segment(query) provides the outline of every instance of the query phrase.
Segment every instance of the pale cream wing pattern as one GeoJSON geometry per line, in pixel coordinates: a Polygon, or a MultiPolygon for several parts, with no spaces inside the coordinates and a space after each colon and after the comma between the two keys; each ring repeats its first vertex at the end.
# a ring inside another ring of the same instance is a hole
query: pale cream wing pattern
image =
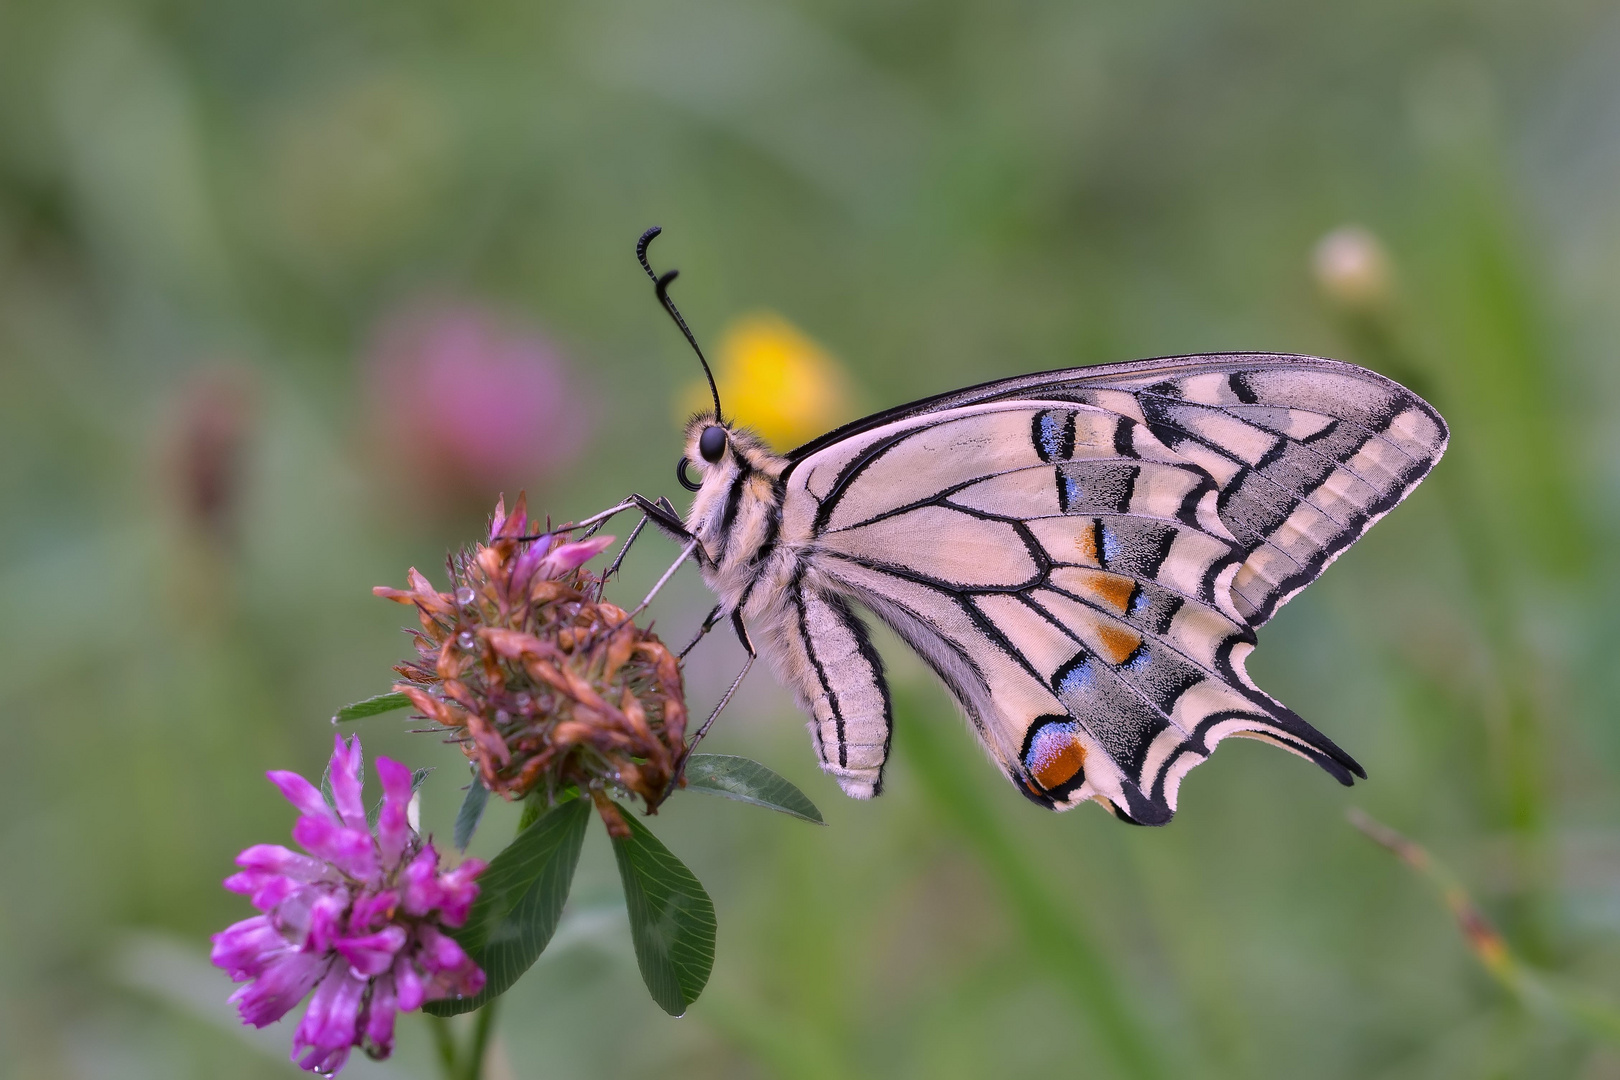
{"type": "Polygon", "coordinates": [[[1255,686],[1243,669],[1255,629],[1415,485],[1443,451],[1446,429],[1433,410],[1403,387],[1353,366],[1309,358],[1245,355],[1185,358],[1052,373],[989,384],[869,418],[792,454],[782,493],[781,538],[801,552],[793,599],[808,614],[791,649],[839,655],[840,663],[818,665],[817,745],[825,764],[849,790],[878,788],[887,747],[888,703],[875,653],[841,595],[856,598],[896,630],[938,671],[1012,781],[1039,803],[1062,809],[1096,797],[1125,819],[1150,825],[1170,819],[1180,778],[1228,734],[1265,739],[1315,761],[1346,784],[1362,769],[1331,741],[1255,686]]]}

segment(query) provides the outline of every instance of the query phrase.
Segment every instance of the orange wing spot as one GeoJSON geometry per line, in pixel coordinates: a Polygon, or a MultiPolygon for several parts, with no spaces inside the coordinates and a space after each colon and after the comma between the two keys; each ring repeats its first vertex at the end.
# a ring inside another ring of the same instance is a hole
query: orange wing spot
{"type": "Polygon", "coordinates": [[[1106,621],[1098,621],[1097,634],[1100,655],[1112,665],[1118,666],[1126,662],[1142,646],[1143,640],[1142,636],[1128,627],[1106,621]]]}
{"type": "Polygon", "coordinates": [[[1132,578],[1099,570],[1082,569],[1072,572],[1071,580],[1085,598],[1112,609],[1122,615],[1127,613],[1138,586],[1132,578]]]}
{"type": "Polygon", "coordinates": [[[1032,763],[1031,775],[1035,781],[1048,791],[1058,788],[1072,780],[1083,768],[1086,755],[1085,747],[1073,734],[1060,737],[1049,736],[1043,740],[1040,753],[1032,763]]]}
{"type": "Polygon", "coordinates": [[[1092,518],[1081,527],[1075,538],[1075,546],[1083,563],[1087,563],[1093,566],[1101,566],[1101,558],[1098,550],[1097,535],[1099,527],[1097,520],[1092,518]]]}

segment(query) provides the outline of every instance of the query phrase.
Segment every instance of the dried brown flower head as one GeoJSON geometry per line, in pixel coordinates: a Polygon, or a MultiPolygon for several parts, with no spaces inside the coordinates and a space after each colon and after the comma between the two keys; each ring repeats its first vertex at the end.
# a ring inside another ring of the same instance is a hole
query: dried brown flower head
{"type": "Polygon", "coordinates": [[[582,567],[612,541],[609,536],[566,542],[566,532],[523,540],[530,523],[522,495],[509,516],[500,502],[491,523],[489,541],[448,559],[452,590],[440,593],[414,567],[409,571],[410,590],[375,587],[374,594],[417,607],[422,630],[412,631],[419,657],[395,667],[404,680],[394,688],[408,696],[422,715],[454,733],[488,789],[514,801],[537,789],[554,793],[571,783],[594,798],[611,828],[626,828],[606,797],[606,788],[619,787],[640,796],[651,813],[663,799],[683,748],[687,716],[678,659],[654,634],[637,626],[622,609],[601,599],[602,580],[582,567]]]}

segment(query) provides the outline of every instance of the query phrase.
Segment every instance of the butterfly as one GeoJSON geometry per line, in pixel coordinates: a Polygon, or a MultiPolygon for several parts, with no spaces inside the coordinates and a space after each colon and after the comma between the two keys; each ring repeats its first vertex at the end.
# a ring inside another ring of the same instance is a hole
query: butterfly
{"type": "MultiPolygon", "coordinates": [[[[1181,779],[1226,737],[1257,738],[1309,759],[1347,786],[1366,772],[1333,741],[1257,686],[1244,670],[1259,628],[1414,488],[1442,456],[1449,432],[1440,414],[1412,391],[1372,371],[1329,359],[1285,354],[1232,353],[1161,358],[1006,378],[923,399],[854,421],[783,455],[724,416],[713,381],[714,409],[689,421],[677,477],[694,495],[685,518],[642,505],[663,527],[684,537],[719,604],[703,627],[729,617],[750,656],[761,653],[804,711],[820,766],[853,798],[880,794],[893,731],[891,696],[861,608],[889,627],[938,675],[1008,779],[1030,800],[1059,811],[1093,800],[1127,823],[1162,826],[1172,818],[1181,779]]],[[[637,250],[662,302],[709,368],[666,290],[675,273],[654,275],[645,253],[656,229],[643,236],[637,250]]]]}

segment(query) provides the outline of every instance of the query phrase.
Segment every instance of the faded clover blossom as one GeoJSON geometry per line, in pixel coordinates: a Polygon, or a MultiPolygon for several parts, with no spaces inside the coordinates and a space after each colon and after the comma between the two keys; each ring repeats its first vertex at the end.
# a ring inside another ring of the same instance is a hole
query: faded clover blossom
{"type": "Polygon", "coordinates": [[[358,736],[347,743],[338,735],[329,768],[331,804],[317,786],[292,771],[271,771],[266,775],[301,813],[292,836],[309,855],[266,843],[247,848],[235,860],[242,871],[224,880],[226,889],[248,896],[260,913],[213,936],[212,961],[243,985],[230,996],[245,1022],[259,1028],[277,1021],[314,990],[293,1038],[293,1058],[305,1070],[330,1075],[342,1068],[355,1045],[377,1060],[392,1053],[396,1011],[414,1011],[426,1000],[477,994],[485,984],[484,973],[443,929],[463,926],[479,890],[475,880],[486,865],[475,858],[442,870],[434,845],[414,832],[407,814],[414,787],[411,769],[383,756],[375,761],[384,796],[374,828],[369,822],[363,800],[362,750],[358,736]]]}
{"type": "Polygon", "coordinates": [[[418,657],[395,667],[402,680],[396,686],[422,715],[453,735],[487,789],[513,801],[539,790],[552,802],[570,784],[592,797],[611,834],[625,837],[629,830],[608,792],[619,788],[640,796],[650,814],[668,793],[681,762],[687,718],[679,660],[654,634],[637,626],[626,611],[601,599],[604,579],[582,568],[613,541],[605,535],[567,542],[565,530],[529,538],[530,521],[522,495],[509,515],[500,501],[490,524],[488,541],[449,558],[450,592],[440,592],[412,567],[409,590],[375,587],[375,594],[417,607],[421,630],[412,630],[418,657]]]}
{"type": "Polygon", "coordinates": [[[564,352],[538,327],[475,303],[422,298],[413,300],[384,318],[374,333],[363,364],[363,391],[375,447],[415,502],[444,509],[460,507],[522,477],[558,475],[583,449],[591,430],[591,400],[564,352]]]}

